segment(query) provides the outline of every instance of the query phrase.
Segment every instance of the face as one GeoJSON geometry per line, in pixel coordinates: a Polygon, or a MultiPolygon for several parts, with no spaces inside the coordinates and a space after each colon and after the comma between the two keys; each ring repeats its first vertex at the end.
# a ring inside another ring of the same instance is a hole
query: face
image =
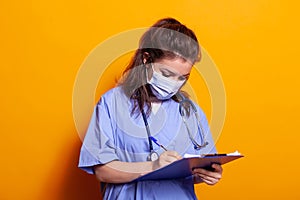
{"type": "MultiPolygon", "coordinates": [[[[183,81],[187,80],[190,74],[192,68],[192,64],[189,62],[181,58],[176,58],[174,59],[161,59],[152,64],[154,70],[159,73],[163,75],[165,77],[178,81],[183,81]]],[[[152,76],[152,70],[148,70],[149,74],[149,80],[152,76]]]]}

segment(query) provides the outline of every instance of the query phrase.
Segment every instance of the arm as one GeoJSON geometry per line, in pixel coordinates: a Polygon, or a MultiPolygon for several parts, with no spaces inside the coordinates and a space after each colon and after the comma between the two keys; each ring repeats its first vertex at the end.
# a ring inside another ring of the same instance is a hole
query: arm
{"type": "Polygon", "coordinates": [[[95,174],[97,179],[101,182],[116,183],[122,183],[129,182],[137,178],[142,175],[147,173],[153,171],[153,161],[145,162],[129,162],[113,161],[103,165],[98,165],[94,167],[95,174]]]}
{"type": "Polygon", "coordinates": [[[160,168],[173,162],[179,159],[181,159],[180,155],[176,152],[174,151],[166,151],[160,155],[159,159],[155,161],[139,162],[130,162],[112,161],[103,165],[98,165],[94,166],[94,170],[96,177],[100,182],[115,183],[124,183],[129,182],[139,177],[140,176],[160,168]]]}

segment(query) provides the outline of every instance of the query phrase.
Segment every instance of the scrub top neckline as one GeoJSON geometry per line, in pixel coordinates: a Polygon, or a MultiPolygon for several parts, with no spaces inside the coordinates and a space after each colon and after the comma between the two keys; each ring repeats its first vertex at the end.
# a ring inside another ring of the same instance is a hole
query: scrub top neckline
{"type": "Polygon", "coordinates": [[[151,105],[151,110],[153,114],[156,114],[159,109],[161,105],[161,102],[152,102],[151,105]]]}

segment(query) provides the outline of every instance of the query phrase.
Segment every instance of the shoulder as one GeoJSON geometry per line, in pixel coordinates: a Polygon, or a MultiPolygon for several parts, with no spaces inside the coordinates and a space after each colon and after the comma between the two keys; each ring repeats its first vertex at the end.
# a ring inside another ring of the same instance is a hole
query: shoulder
{"type": "Polygon", "coordinates": [[[97,107],[103,107],[108,110],[114,110],[117,108],[123,107],[122,108],[130,106],[130,100],[126,95],[123,90],[122,87],[118,86],[118,87],[113,88],[104,93],[100,98],[97,104],[97,107]]]}
{"type": "Polygon", "coordinates": [[[124,92],[123,93],[123,89],[119,86],[118,86],[116,87],[115,87],[109,90],[103,94],[100,98],[98,103],[103,101],[108,102],[109,102],[113,101],[117,99],[122,100],[128,99],[124,92]]]}

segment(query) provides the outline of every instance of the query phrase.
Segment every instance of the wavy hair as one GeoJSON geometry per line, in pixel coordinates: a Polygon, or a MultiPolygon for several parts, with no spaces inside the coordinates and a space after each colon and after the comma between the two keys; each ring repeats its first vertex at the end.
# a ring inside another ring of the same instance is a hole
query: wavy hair
{"type": "MultiPolygon", "coordinates": [[[[158,21],[153,25],[144,33],[139,42],[139,46],[127,67],[123,73],[123,78],[120,84],[125,94],[131,99],[133,99],[134,103],[131,114],[140,113],[140,108],[144,108],[146,105],[146,109],[147,116],[151,111],[151,103],[159,100],[154,96],[146,79],[146,64],[152,63],[162,59],[171,59],[180,58],[193,64],[201,59],[200,47],[196,36],[193,31],[188,28],[175,19],[171,18],[165,18],[158,21]],[[142,62],[146,59],[146,63],[142,62]]],[[[172,99],[177,102],[179,101],[178,95],[174,95],[172,99]]],[[[181,91],[188,98],[187,93],[181,91]]]]}

